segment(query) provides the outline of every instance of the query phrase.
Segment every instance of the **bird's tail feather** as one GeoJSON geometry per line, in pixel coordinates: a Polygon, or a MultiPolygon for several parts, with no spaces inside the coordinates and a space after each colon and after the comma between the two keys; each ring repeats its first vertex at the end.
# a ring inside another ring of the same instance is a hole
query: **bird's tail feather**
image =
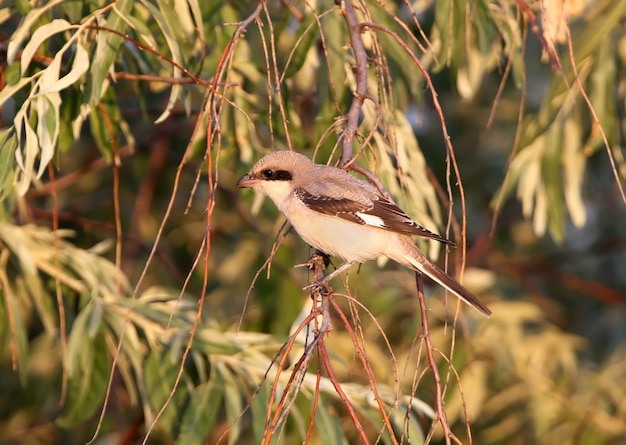
{"type": "Polygon", "coordinates": [[[426,275],[468,304],[487,317],[490,317],[492,313],[490,309],[468,290],[454,279],[438,267],[432,263],[415,247],[416,252],[412,252],[413,255],[409,254],[404,256],[404,261],[400,262],[408,265],[415,270],[420,272],[426,275]]]}

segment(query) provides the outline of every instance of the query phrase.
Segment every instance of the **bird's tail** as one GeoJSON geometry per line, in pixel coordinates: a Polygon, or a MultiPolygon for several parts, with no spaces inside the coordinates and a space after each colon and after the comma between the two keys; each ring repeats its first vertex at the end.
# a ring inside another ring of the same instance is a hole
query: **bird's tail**
{"type": "Polygon", "coordinates": [[[399,262],[408,266],[413,269],[426,275],[468,304],[487,317],[490,317],[492,313],[489,308],[468,290],[442,270],[427,259],[421,251],[415,246],[411,246],[415,248],[404,254],[402,260],[399,262]]]}

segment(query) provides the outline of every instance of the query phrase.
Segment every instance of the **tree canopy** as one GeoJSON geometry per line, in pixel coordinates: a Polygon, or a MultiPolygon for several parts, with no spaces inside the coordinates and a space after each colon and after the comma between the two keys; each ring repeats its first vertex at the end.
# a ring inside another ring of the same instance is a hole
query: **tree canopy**
{"type": "Polygon", "coordinates": [[[626,437],[626,350],[625,198],[626,70],[626,1],[386,1],[382,0],[254,1],[16,1],[0,5],[1,72],[0,187],[0,443],[86,443],[109,439],[117,443],[575,443],[614,444],[626,437]],[[424,251],[488,304],[494,315],[486,320],[403,268],[380,261],[354,267],[334,281],[330,296],[303,289],[324,266],[299,267],[314,254],[286,225],[271,202],[235,186],[254,161],[272,150],[293,150],[374,181],[421,225],[456,242],[455,249],[416,239],[424,251]],[[332,329],[316,336],[321,327],[319,303],[332,329]]]}

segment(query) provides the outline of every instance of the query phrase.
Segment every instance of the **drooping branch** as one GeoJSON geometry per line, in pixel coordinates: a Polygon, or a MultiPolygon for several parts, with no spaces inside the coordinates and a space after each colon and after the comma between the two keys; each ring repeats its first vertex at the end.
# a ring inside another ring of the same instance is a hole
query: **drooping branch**
{"type": "Polygon", "coordinates": [[[353,152],[353,140],[358,128],[358,122],[361,109],[367,93],[367,56],[361,34],[363,29],[360,25],[353,6],[351,0],[337,0],[334,2],[341,7],[349,31],[353,53],[355,58],[355,64],[356,90],[353,94],[353,100],[346,116],[346,124],[342,134],[342,150],[341,165],[344,166],[351,160],[353,152]]]}

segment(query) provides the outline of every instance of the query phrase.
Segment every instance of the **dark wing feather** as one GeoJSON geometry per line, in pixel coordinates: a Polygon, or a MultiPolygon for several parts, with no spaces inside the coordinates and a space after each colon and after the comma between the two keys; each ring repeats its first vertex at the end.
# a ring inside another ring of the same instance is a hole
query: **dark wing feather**
{"type": "Polygon", "coordinates": [[[365,213],[381,218],[384,222],[384,227],[389,230],[410,235],[430,238],[449,245],[454,246],[453,242],[441,236],[426,229],[413,221],[409,215],[392,202],[383,198],[375,201],[373,207],[365,213]]]}
{"type": "Polygon", "coordinates": [[[375,216],[383,224],[372,226],[409,235],[430,238],[449,245],[454,245],[454,243],[424,228],[413,221],[408,214],[393,203],[376,195],[368,204],[345,198],[337,198],[321,195],[314,195],[302,188],[296,188],[295,195],[309,208],[323,214],[334,216],[362,225],[368,223],[358,214],[375,216]]]}
{"type": "Polygon", "coordinates": [[[346,198],[335,198],[327,196],[320,196],[314,195],[301,188],[296,188],[294,192],[297,197],[309,208],[323,214],[339,217],[358,224],[364,225],[365,221],[358,217],[357,212],[366,212],[371,206],[346,198]]]}

